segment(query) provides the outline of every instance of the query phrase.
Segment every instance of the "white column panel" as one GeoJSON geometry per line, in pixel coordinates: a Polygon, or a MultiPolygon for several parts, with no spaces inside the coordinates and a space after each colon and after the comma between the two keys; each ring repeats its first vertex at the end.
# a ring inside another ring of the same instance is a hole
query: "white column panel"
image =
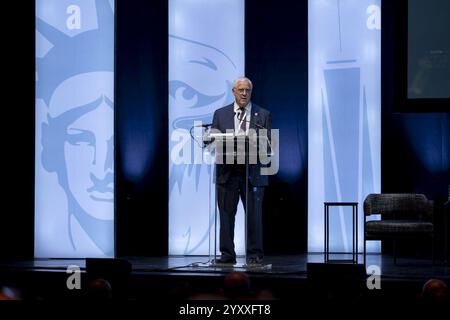
{"type": "MultiPolygon", "coordinates": [[[[363,244],[363,201],[368,194],[380,192],[380,136],[381,94],[380,90],[381,0],[309,0],[308,5],[309,59],[309,107],[308,124],[309,128],[308,175],[308,252],[322,252],[324,242],[323,201],[338,201],[359,202],[358,231],[360,251],[363,244]]],[[[352,230],[351,212],[340,208],[330,211],[330,252],[351,252],[352,230]]],[[[370,251],[379,251],[379,243],[370,241],[367,246],[370,251]]]]}
{"type": "MultiPolygon", "coordinates": [[[[205,255],[210,253],[209,242],[210,229],[214,227],[209,206],[209,188],[210,178],[213,173],[213,167],[203,164],[193,164],[195,152],[199,151],[198,145],[188,137],[186,142],[188,150],[193,150],[190,163],[176,164],[172,156],[173,150],[179,142],[170,140],[176,130],[187,133],[196,120],[210,124],[214,110],[233,102],[232,82],[236,77],[244,75],[244,14],[245,9],[243,0],[169,0],[169,7],[169,212],[169,254],[196,255],[205,255]]],[[[235,241],[237,254],[244,254],[244,218],[241,204],[237,215],[235,241]]]]}
{"type": "Polygon", "coordinates": [[[114,144],[113,137],[114,122],[114,0],[36,0],[36,126],[35,155],[35,256],[57,258],[114,257],[114,144]]]}

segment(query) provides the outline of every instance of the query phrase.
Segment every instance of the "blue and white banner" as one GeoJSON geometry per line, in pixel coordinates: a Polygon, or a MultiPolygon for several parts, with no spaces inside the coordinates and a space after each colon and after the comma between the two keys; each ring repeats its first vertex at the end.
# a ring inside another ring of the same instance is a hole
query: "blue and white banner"
{"type": "MultiPolygon", "coordinates": [[[[233,102],[232,83],[235,78],[244,74],[244,0],[169,0],[169,7],[169,217],[169,254],[190,255],[203,255],[210,254],[210,231],[214,229],[214,210],[211,210],[211,200],[214,204],[214,187],[210,185],[214,167],[200,160],[196,165],[193,157],[198,156],[199,145],[189,136],[189,129],[194,125],[194,121],[202,121],[202,123],[211,123],[213,112],[217,109],[233,102]],[[192,152],[192,160],[187,163],[177,161],[181,144],[184,152],[192,152]]],[[[237,254],[244,254],[244,216],[241,203],[237,215],[235,239],[237,254]]]]}
{"type": "Polygon", "coordinates": [[[35,256],[77,258],[114,256],[114,140],[113,136],[114,100],[114,0],[36,0],[36,117],[35,164],[35,256]]]}
{"type": "MultiPolygon", "coordinates": [[[[309,128],[308,175],[308,252],[323,252],[324,236],[324,201],[359,202],[358,230],[359,248],[362,251],[363,201],[368,194],[380,192],[380,146],[380,135],[381,93],[380,88],[381,0],[308,0],[309,60],[309,107],[308,124],[309,128]]],[[[336,211],[330,211],[330,252],[352,252],[352,214],[338,207],[336,211]]],[[[368,250],[379,250],[379,243],[368,242],[368,250]]]]}

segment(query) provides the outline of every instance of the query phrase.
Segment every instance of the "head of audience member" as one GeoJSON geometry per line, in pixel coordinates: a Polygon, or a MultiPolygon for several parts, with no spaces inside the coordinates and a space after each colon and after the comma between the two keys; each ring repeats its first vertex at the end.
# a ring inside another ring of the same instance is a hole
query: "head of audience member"
{"type": "Polygon", "coordinates": [[[224,279],[224,294],[228,297],[232,299],[236,299],[244,297],[250,294],[250,280],[247,274],[241,272],[233,271],[226,275],[224,279]]]}
{"type": "Polygon", "coordinates": [[[106,280],[102,278],[98,278],[88,282],[87,289],[87,295],[88,299],[97,300],[108,300],[112,299],[112,287],[109,281],[106,280]]]}
{"type": "Polygon", "coordinates": [[[422,294],[421,296],[424,302],[441,302],[448,301],[449,299],[449,291],[448,287],[445,282],[439,279],[429,279],[424,285],[422,289],[422,294]]]}

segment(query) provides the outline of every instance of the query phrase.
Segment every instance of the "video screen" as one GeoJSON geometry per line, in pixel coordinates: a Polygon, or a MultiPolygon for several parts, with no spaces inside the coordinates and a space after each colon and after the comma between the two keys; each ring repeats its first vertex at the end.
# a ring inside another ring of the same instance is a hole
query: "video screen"
{"type": "Polygon", "coordinates": [[[408,0],[408,66],[407,95],[408,99],[435,99],[450,98],[450,0],[408,0]]]}

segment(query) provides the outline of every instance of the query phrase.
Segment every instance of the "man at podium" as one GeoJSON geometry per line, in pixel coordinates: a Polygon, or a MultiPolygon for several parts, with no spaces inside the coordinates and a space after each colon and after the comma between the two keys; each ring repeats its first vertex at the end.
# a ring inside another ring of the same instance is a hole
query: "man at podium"
{"type": "MultiPolygon", "coordinates": [[[[235,218],[239,201],[241,200],[246,211],[247,243],[246,248],[247,264],[261,264],[263,259],[262,214],[262,205],[264,193],[264,189],[268,184],[268,176],[260,174],[263,165],[259,160],[255,163],[249,162],[248,167],[248,184],[245,164],[221,162],[216,164],[216,177],[217,197],[220,219],[220,245],[221,257],[214,263],[227,264],[236,264],[236,257],[234,239],[235,218]],[[246,195],[248,197],[246,209],[246,195]],[[248,188],[246,193],[246,185],[248,188]]],[[[228,130],[234,130],[235,136],[248,136],[250,131],[257,132],[261,129],[266,129],[270,138],[271,122],[271,115],[269,111],[258,106],[250,101],[253,87],[252,82],[246,76],[234,80],[232,91],[235,98],[234,103],[216,110],[213,117],[212,129],[224,133],[228,130]]]]}

